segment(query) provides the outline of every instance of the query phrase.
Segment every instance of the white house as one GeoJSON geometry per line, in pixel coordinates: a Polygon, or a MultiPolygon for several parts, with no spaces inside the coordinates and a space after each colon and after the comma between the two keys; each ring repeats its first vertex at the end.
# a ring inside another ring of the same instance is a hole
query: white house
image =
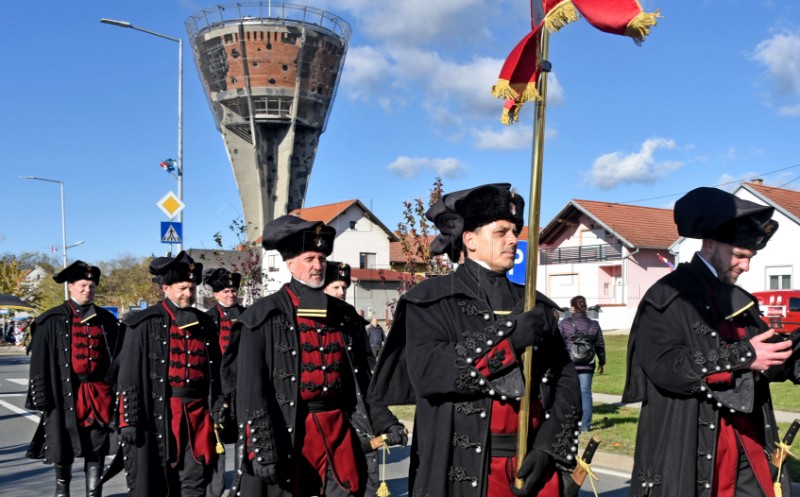
{"type": "MultiPolygon", "coordinates": [[[[750,292],[778,289],[800,288],[800,259],[797,255],[798,245],[800,241],[800,192],[786,189],[765,186],[761,180],[741,184],[733,193],[738,197],[763,205],[769,205],[775,208],[773,219],[779,223],[779,229],[764,248],[751,260],[750,270],[739,277],[737,284],[750,292]]],[[[676,256],[676,262],[688,262],[701,245],[701,240],[680,237],[669,250],[676,256]]]]}

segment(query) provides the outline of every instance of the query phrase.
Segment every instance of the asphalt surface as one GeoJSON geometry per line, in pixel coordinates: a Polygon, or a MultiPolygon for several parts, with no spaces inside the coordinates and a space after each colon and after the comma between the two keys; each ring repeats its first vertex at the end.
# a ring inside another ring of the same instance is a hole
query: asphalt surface
{"type": "MultiPolygon", "coordinates": [[[[38,414],[24,409],[28,378],[29,357],[20,351],[2,347],[0,353],[0,495],[15,497],[40,497],[54,494],[55,478],[52,466],[25,457],[25,453],[38,423],[38,414]]],[[[599,479],[595,484],[600,497],[622,497],[628,495],[630,471],[630,458],[597,453],[593,469],[599,479]]],[[[385,476],[392,497],[409,497],[407,476],[409,461],[410,447],[402,448],[396,447],[387,454],[385,476]]],[[[104,497],[125,496],[126,492],[123,475],[118,475],[104,486],[104,497]]],[[[73,467],[72,496],[85,495],[82,463],[80,459],[73,467]]],[[[594,495],[588,478],[580,492],[581,497],[594,495]]],[[[226,472],[229,482],[233,475],[232,458],[228,459],[226,472]]],[[[232,454],[232,446],[227,446],[228,452],[232,454]]],[[[105,464],[111,463],[108,457],[105,464]]]]}

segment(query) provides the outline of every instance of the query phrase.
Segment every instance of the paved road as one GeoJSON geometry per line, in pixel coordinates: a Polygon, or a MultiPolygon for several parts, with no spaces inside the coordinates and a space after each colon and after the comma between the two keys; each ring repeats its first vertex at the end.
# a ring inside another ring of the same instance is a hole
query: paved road
{"type": "MultiPolygon", "coordinates": [[[[0,495],[15,497],[40,497],[53,494],[55,484],[53,467],[25,457],[26,449],[38,423],[38,416],[24,409],[24,405],[28,374],[29,357],[22,355],[0,354],[0,495]]],[[[410,448],[394,448],[387,457],[386,478],[392,497],[408,497],[407,474],[410,448]]],[[[598,494],[602,497],[626,497],[629,475],[623,471],[595,467],[600,480],[597,484],[598,494]]],[[[120,497],[126,495],[123,476],[119,475],[103,488],[105,497],[120,497]]],[[[75,465],[71,490],[73,495],[84,495],[84,482],[81,462],[75,465]]],[[[580,495],[586,497],[593,495],[587,480],[580,495]]],[[[232,475],[232,463],[228,460],[228,476],[232,475]]]]}

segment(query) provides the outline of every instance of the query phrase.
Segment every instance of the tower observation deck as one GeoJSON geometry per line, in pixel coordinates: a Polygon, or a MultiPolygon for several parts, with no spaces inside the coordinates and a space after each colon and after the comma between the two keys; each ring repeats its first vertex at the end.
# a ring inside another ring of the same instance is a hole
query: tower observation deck
{"type": "Polygon", "coordinates": [[[307,6],[263,1],[217,5],[190,16],[185,23],[196,63],[213,115],[226,147],[242,202],[248,241],[257,240],[266,222],[303,206],[320,135],[325,129],[335,95],[351,32],[349,24],[333,14],[307,6]]]}

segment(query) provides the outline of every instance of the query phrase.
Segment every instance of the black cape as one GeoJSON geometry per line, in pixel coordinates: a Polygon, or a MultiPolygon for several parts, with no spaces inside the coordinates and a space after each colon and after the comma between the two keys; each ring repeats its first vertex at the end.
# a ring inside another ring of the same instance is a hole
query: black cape
{"type": "MultiPolygon", "coordinates": [[[[277,462],[281,485],[266,485],[255,477],[249,464],[244,465],[242,474],[234,484],[234,490],[248,496],[276,496],[287,497],[291,495],[291,479],[294,473],[291,455],[295,453],[295,426],[304,423],[304,419],[298,419],[300,356],[295,312],[286,285],[277,292],[258,301],[242,315],[236,325],[241,327],[238,363],[239,373],[237,377],[237,414],[242,428],[250,421],[257,421],[260,427],[259,444],[264,444],[260,454],[268,461],[277,462]]],[[[328,322],[337,323],[347,348],[356,391],[351,410],[355,410],[358,397],[365,394],[370,380],[363,320],[352,306],[343,301],[326,295],[328,322]]],[[[387,427],[398,421],[387,409],[372,411],[367,403],[365,409],[376,433],[384,432],[387,427]]]]}
{"type": "MultiPolygon", "coordinates": [[[[47,462],[63,465],[72,463],[75,457],[83,457],[75,413],[74,385],[77,380],[70,366],[71,341],[70,336],[72,312],[67,302],[42,313],[31,326],[33,337],[29,375],[30,379],[25,407],[30,410],[37,410],[42,412],[40,421],[26,455],[30,458],[43,459],[47,462]]],[[[111,364],[103,379],[111,385],[115,384],[115,370],[113,366],[119,343],[119,327],[116,318],[106,310],[95,306],[97,314],[93,321],[98,322],[105,334],[111,364]]],[[[108,445],[109,429],[104,445],[108,445]]]]}
{"type": "Polygon", "coordinates": [[[622,399],[624,403],[642,402],[638,428],[630,496],[686,497],[710,495],[716,454],[717,427],[720,416],[730,412],[748,413],[759,432],[759,440],[768,454],[773,452],[778,438],[769,389],[769,381],[799,380],[795,372],[797,353],[781,367],[755,374],[745,366],[752,361],[753,352],[748,339],[765,331],[767,327],[759,317],[757,302],[753,296],[736,286],[723,284],[717,280],[699,257],[695,256],[691,263],[682,264],[650,288],[639,305],[629,338],[626,383],[622,399]],[[746,330],[748,337],[738,342],[726,343],[715,330],[720,322],[737,312],[731,320],[746,330]],[[732,370],[734,380],[730,386],[707,387],[703,379],[712,372],[732,370]]]}
{"type": "MultiPolygon", "coordinates": [[[[118,359],[119,365],[118,391],[125,394],[126,408],[130,425],[140,427],[143,433],[139,444],[120,447],[111,468],[104,475],[104,482],[112,477],[122,459],[130,497],[158,497],[167,495],[166,463],[169,459],[168,436],[171,421],[169,403],[170,397],[167,378],[169,362],[169,332],[171,320],[161,302],[133,315],[123,322],[124,340],[118,359]]],[[[209,363],[209,410],[220,398],[219,368],[213,366],[218,365],[221,357],[214,324],[209,316],[195,309],[191,309],[199,322],[191,332],[205,341],[209,363]]]]}
{"type": "MultiPolygon", "coordinates": [[[[484,330],[495,330],[522,310],[524,286],[512,285],[518,304],[507,317],[497,317],[487,302],[480,297],[465,265],[461,265],[454,273],[429,279],[414,287],[400,299],[393,324],[381,353],[368,395],[368,402],[386,405],[417,404],[410,470],[409,493],[415,496],[472,496],[485,494],[490,450],[485,450],[489,439],[492,402],[504,391],[522,387],[521,367],[513,367],[503,376],[491,382],[484,378],[458,354],[463,345],[484,330]]],[[[539,341],[534,352],[532,398],[540,397],[547,417],[537,432],[529,434],[529,446],[550,454],[563,468],[573,465],[580,410],[580,391],[576,372],[569,358],[553,313],[557,306],[543,295],[537,293],[537,305],[543,309],[546,318],[545,335],[539,341]]]]}

